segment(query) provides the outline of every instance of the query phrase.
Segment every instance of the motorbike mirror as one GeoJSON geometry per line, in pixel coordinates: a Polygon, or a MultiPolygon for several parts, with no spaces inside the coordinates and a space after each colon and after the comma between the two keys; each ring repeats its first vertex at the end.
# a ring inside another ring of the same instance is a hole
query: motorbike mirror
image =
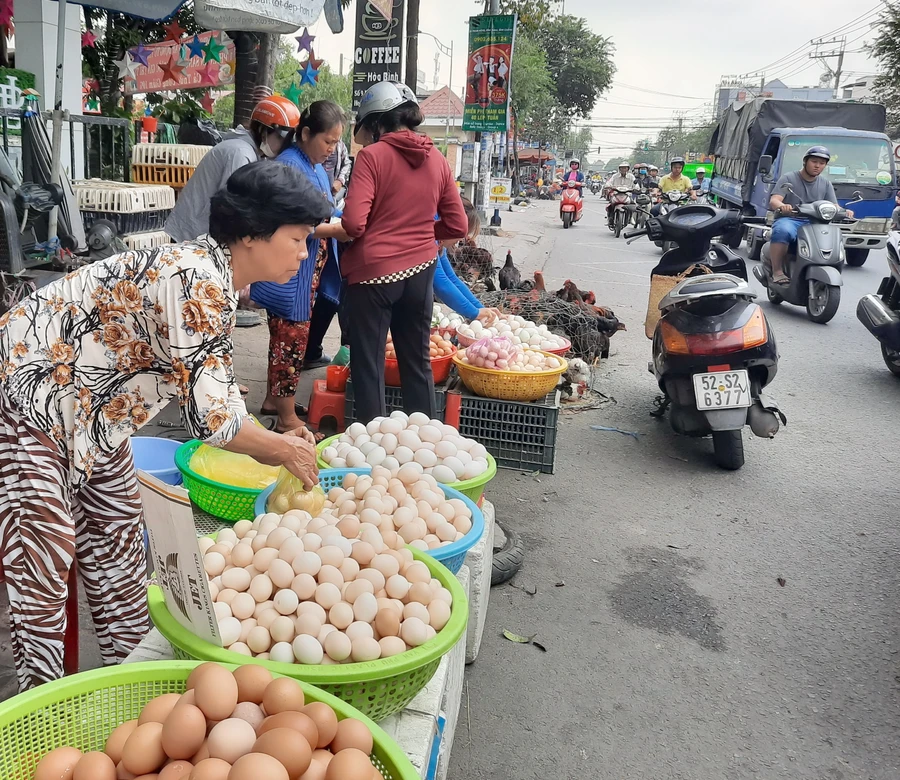
{"type": "Polygon", "coordinates": [[[698,191],[701,189],[701,185],[699,184],[695,184],[697,185],[693,185],[692,189],[696,191],[698,191]]]}
{"type": "Polygon", "coordinates": [[[770,155],[762,155],[759,160],[758,167],[760,174],[766,175],[770,173],[772,168],[773,162],[773,157],[770,155]]]}

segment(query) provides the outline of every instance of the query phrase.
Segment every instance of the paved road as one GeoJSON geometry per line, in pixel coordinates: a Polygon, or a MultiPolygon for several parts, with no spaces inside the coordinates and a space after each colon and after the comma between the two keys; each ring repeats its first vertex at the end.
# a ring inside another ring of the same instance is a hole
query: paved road
{"type": "Polygon", "coordinates": [[[601,202],[589,196],[583,221],[564,232],[550,203],[540,203],[534,220],[544,220],[548,233],[527,271],[542,263],[549,284],[572,277],[620,315],[630,330],[619,335],[599,388],[615,397],[616,405],[563,418],[556,475],[537,479],[503,471],[492,494],[499,516],[522,532],[529,546],[526,564],[511,587],[493,588],[483,653],[470,669],[453,755],[453,780],[591,777],[598,780],[891,779],[900,773],[899,533],[893,507],[900,454],[894,442],[900,385],[882,365],[877,344],[855,319],[856,300],[875,289],[886,267],[881,253],[873,254],[863,269],[846,268],[842,308],[829,326],[811,324],[800,308],[763,304],[781,347],[780,371],[771,389],[790,422],[773,442],[746,436],[747,464],[740,472],[721,472],[711,464],[711,442],[681,438],[647,415],[657,388],[646,369],[650,345],[642,333],[649,273],[660,253],[644,239],[627,247],[603,227],[601,202]],[[548,652],[508,642],[499,635],[503,628],[540,638],[548,652]],[[593,423],[639,432],[641,439],[589,429],[593,423]]]}

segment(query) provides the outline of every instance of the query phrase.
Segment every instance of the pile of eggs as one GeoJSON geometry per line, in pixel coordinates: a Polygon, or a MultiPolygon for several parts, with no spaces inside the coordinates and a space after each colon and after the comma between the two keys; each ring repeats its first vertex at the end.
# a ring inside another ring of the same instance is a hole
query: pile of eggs
{"type": "Polygon", "coordinates": [[[433,314],[431,323],[431,327],[440,329],[443,331],[458,328],[464,324],[464,320],[457,314],[449,309],[445,313],[440,304],[435,303],[433,306],[433,314]]]}
{"type": "Polygon", "coordinates": [[[449,621],[453,596],[403,544],[408,537],[427,547],[423,537],[433,536],[438,545],[443,537],[458,538],[461,528],[472,527],[458,506],[436,499],[436,482],[418,490],[419,502],[431,512],[425,521],[410,507],[417,502],[409,495],[394,513],[405,513],[399,532],[393,530],[394,520],[379,513],[380,526],[364,521],[375,514],[374,501],[397,501],[386,491],[397,488],[382,475],[347,475],[347,490],[331,491],[337,501],[316,519],[301,510],[291,510],[281,516],[270,513],[220,531],[215,539],[199,540],[223,647],[235,653],[281,663],[334,664],[371,661],[399,654],[430,641],[449,621]],[[349,503],[367,504],[360,517],[350,513],[349,503]]]}
{"type": "Polygon", "coordinates": [[[128,721],[115,728],[106,741],[104,751],[84,753],[73,747],[59,747],[44,756],[35,769],[34,780],[261,780],[384,780],[370,760],[374,740],[366,723],[350,717],[340,720],[329,705],[319,702],[306,703],[303,690],[297,681],[287,678],[274,679],[268,670],[258,665],[244,665],[231,671],[212,662],[198,665],[188,677],[185,694],[165,694],[146,703],[138,719],[128,721]]]}
{"type": "MultiPolygon", "coordinates": [[[[430,359],[433,360],[454,354],[456,350],[453,344],[438,334],[436,333],[430,335],[429,350],[430,359]]],[[[387,338],[385,355],[387,359],[396,360],[397,358],[391,334],[389,333],[387,338]]]]}
{"type": "Polygon", "coordinates": [[[458,327],[458,334],[469,338],[478,339],[501,336],[506,336],[513,344],[548,351],[562,349],[569,345],[567,340],[549,331],[545,324],[540,325],[516,315],[502,315],[492,326],[485,326],[478,320],[474,320],[469,324],[458,327]]]}
{"type": "Polygon", "coordinates": [[[498,337],[494,338],[484,338],[468,347],[461,359],[463,363],[477,367],[500,371],[521,372],[535,372],[559,369],[563,364],[557,357],[536,350],[526,349],[511,343],[507,337],[498,337]]]}
{"type": "Polygon", "coordinates": [[[407,485],[409,477],[401,477],[401,471],[431,474],[439,483],[448,484],[481,476],[488,470],[487,452],[484,446],[473,440],[461,436],[455,427],[428,418],[424,413],[418,412],[408,415],[398,409],[388,417],[377,417],[365,425],[354,422],[335,442],[322,450],[321,459],[333,468],[382,466],[407,485]]]}

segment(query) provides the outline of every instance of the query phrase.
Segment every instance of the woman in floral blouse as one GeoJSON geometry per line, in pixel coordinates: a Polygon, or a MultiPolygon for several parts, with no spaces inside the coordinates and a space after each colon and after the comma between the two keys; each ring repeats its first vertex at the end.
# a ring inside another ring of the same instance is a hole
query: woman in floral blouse
{"type": "Polygon", "coordinates": [[[232,362],[237,290],[255,281],[287,282],[307,257],[307,239],[317,225],[330,216],[330,208],[299,172],[278,163],[262,162],[239,169],[211,202],[210,235],[177,245],[130,252],[82,268],[29,296],[0,319],[0,516],[0,541],[12,615],[11,634],[20,689],[61,677],[67,574],[74,558],[78,560],[105,664],[120,662],[140,640],[148,627],[144,588],[145,565],[140,500],[128,438],[176,398],[188,432],[208,444],[248,455],[267,465],[283,465],[310,487],[317,482],[313,438],[304,429],[283,436],[252,424],[238,390],[232,362]]]}

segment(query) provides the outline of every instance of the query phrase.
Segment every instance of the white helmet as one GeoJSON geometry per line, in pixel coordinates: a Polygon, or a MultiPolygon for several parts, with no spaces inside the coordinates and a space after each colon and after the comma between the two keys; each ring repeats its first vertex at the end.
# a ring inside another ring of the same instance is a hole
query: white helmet
{"type": "Polygon", "coordinates": [[[356,120],[354,128],[354,135],[358,132],[363,120],[369,116],[385,113],[408,101],[400,91],[395,83],[388,81],[382,81],[373,85],[364,93],[357,111],[356,120]]]}
{"type": "Polygon", "coordinates": [[[700,173],[706,174],[707,172],[705,168],[703,167],[699,167],[695,169],[695,174],[700,173]]]}
{"type": "Polygon", "coordinates": [[[419,104],[418,98],[410,87],[403,82],[392,82],[407,102],[411,102],[417,105],[419,104]]]}

